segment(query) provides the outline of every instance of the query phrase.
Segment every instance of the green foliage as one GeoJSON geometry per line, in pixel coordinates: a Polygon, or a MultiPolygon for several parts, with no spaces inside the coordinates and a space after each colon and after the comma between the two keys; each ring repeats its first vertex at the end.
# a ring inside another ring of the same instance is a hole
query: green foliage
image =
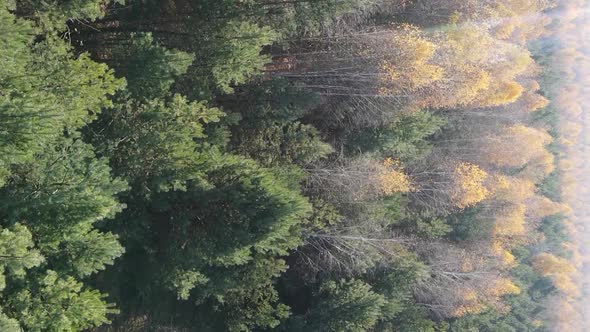
{"type": "Polygon", "coordinates": [[[562,201],[562,191],[561,187],[562,171],[558,170],[553,171],[553,172],[543,179],[539,186],[538,186],[541,193],[553,201],[559,202],[562,201]]]}
{"type": "Polygon", "coordinates": [[[367,202],[361,210],[365,211],[367,217],[380,222],[385,226],[394,225],[398,223],[406,217],[406,209],[408,202],[407,197],[400,193],[394,193],[394,194],[386,196],[367,202]]]}
{"type": "Polygon", "coordinates": [[[48,270],[35,286],[35,293],[25,290],[19,292],[7,300],[14,309],[14,314],[28,331],[77,331],[99,326],[110,321],[105,317],[109,314],[118,312],[103,300],[104,296],[95,290],[84,289],[81,283],[70,277],[61,278],[56,272],[48,270]]]}
{"type": "Polygon", "coordinates": [[[277,30],[282,31],[285,35],[295,37],[300,36],[321,34],[338,27],[339,21],[348,16],[368,16],[373,6],[377,5],[377,1],[373,0],[313,0],[309,1],[295,1],[289,6],[283,6],[273,9],[281,14],[279,17],[272,21],[277,30]]]}
{"type": "Polygon", "coordinates": [[[373,282],[377,291],[384,296],[387,301],[383,309],[383,313],[375,330],[386,331],[414,331],[428,331],[432,328],[433,324],[425,313],[418,307],[414,307],[412,296],[412,289],[417,283],[422,282],[427,279],[428,275],[427,267],[412,254],[406,254],[396,260],[394,265],[390,268],[381,268],[376,271],[373,282]]]}
{"type": "Polygon", "coordinates": [[[232,144],[234,151],[240,154],[249,156],[267,166],[286,165],[293,164],[303,166],[319,160],[333,152],[332,147],[322,141],[321,133],[311,125],[302,123],[298,121],[308,110],[317,104],[317,97],[291,85],[286,80],[274,80],[255,86],[247,86],[243,89],[248,95],[248,99],[242,100],[230,100],[228,107],[241,115],[241,120],[236,126],[232,127],[232,144]]]}
{"type": "MultiPolygon", "coordinates": [[[[188,70],[187,76],[179,84],[179,91],[199,99],[210,99],[217,93],[224,94],[232,94],[237,85],[245,83],[250,79],[259,75],[265,64],[269,63],[271,59],[269,55],[262,53],[262,48],[271,44],[278,39],[279,35],[270,27],[257,24],[247,20],[231,19],[232,14],[228,13],[227,19],[215,22],[214,24],[203,26],[201,21],[194,21],[184,22],[189,30],[197,29],[198,33],[190,37],[190,41],[185,41],[176,47],[188,52],[195,53],[196,60],[188,70]]],[[[221,8],[220,12],[228,9],[221,8]]],[[[157,31],[154,32],[157,37],[157,31]]]]}
{"type": "Polygon", "coordinates": [[[93,20],[104,17],[106,5],[110,3],[124,4],[126,0],[42,0],[20,1],[16,0],[15,2],[20,3],[20,10],[24,10],[37,16],[44,28],[50,31],[61,30],[65,27],[68,20],[79,20],[86,19],[93,20]]]}
{"type": "Polygon", "coordinates": [[[11,318],[0,312],[0,330],[8,332],[22,332],[22,328],[20,326],[19,322],[15,319],[11,318]]]}
{"type": "Polygon", "coordinates": [[[306,113],[315,107],[320,103],[320,99],[318,95],[296,85],[285,79],[273,78],[273,79],[254,84],[247,85],[242,88],[249,98],[243,100],[239,100],[239,104],[235,106],[235,111],[241,113],[245,122],[252,126],[257,125],[261,121],[269,120],[282,123],[287,123],[295,121],[302,118],[306,113]]]}
{"type": "Polygon", "coordinates": [[[285,319],[290,316],[289,307],[281,303],[277,303],[279,299],[277,292],[272,284],[261,284],[257,287],[241,291],[237,294],[232,294],[224,298],[223,304],[220,308],[220,311],[224,312],[224,319],[227,323],[229,331],[250,331],[261,328],[275,328],[285,319]]]}
{"type": "Polygon", "coordinates": [[[112,105],[109,96],[113,94],[124,85],[124,79],[115,79],[113,71],[104,64],[97,63],[91,60],[89,54],[85,53],[75,58],[70,54],[70,47],[62,40],[48,40],[34,46],[33,62],[27,70],[35,75],[37,79],[27,81],[28,87],[23,90],[33,94],[39,90],[44,91],[43,104],[54,103],[51,109],[57,111],[67,129],[72,130],[79,128],[95,119],[102,109],[112,105]]]}
{"type": "Polygon", "coordinates": [[[6,287],[6,274],[8,274],[13,278],[22,279],[26,274],[26,270],[40,265],[44,259],[38,250],[34,249],[34,245],[32,235],[25,226],[17,223],[9,229],[2,229],[0,233],[0,291],[6,287]]]}
{"type": "Polygon", "coordinates": [[[61,250],[61,246],[91,231],[94,223],[105,218],[112,217],[124,207],[113,196],[127,188],[126,184],[118,179],[112,179],[106,160],[96,159],[91,147],[78,139],[62,139],[52,144],[44,146],[44,152],[37,154],[35,163],[21,165],[14,169],[5,187],[0,190],[1,203],[0,210],[8,223],[24,222],[36,236],[39,247],[43,254],[58,254],[61,250]]]}
{"type": "Polygon", "coordinates": [[[243,155],[249,156],[259,161],[265,165],[295,164],[305,166],[326,156],[334,151],[331,146],[321,141],[320,134],[313,126],[302,124],[298,122],[293,122],[285,125],[274,123],[268,125],[263,128],[244,128],[243,126],[238,135],[234,135],[233,140],[237,141],[236,152],[243,155]]]}
{"type": "Polygon", "coordinates": [[[96,146],[99,153],[110,158],[110,162],[117,175],[121,176],[134,186],[136,192],[147,196],[153,191],[169,190],[183,187],[188,180],[195,179],[200,176],[198,164],[202,162],[199,152],[200,144],[197,140],[206,138],[204,124],[218,121],[223,114],[219,109],[207,107],[205,102],[190,102],[184,97],[175,94],[169,102],[158,99],[151,100],[143,103],[133,99],[124,99],[112,109],[107,110],[95,125],[96,130],[90,131],[89,135],[96,146]]]}
{"type": "Polygon", "coordinates": [[[493,222],[488,219],[479,219],[479,214],[481,210],[478,206],[473,208],[469,208],[449,216],[448,219],[448,223],[454,228],[450,236],[457,241],[477,241],[483,239],[490,238],[493,230],[493,222]]]}
{"type": "MultiPolygon", "coordinates": [[[[0,4],[0,23],[7,31],[0,39],[0,119],[0,175],[1,219],[0,242],[2,295],[0,301],[3,311],[0,317],[0,329],[8,331],[76,331],[96,327],[109,322],[108,315],[117,312],[104,299],[105,295],[96,290],[91,290],[73,276],[86,277],[112,264],[124,251],[115,234],[102,232],[95,228],[98,222],[115,216],[123,207],[114,196],[128,188],[122,180],[112,178],[107,160],[97,159],[91,146],[82,142],[77,131],[95,119],[102,109],[111,105],[110,96],[124,86],[124,80],[115,78],[112,71],[105,65],[94,62],[86,52],[74,57],[72,48],[63,40],[52,34],[41,35],[41,31],[31,23],[14,17],[3,0],[0,4]]],[[[31,8],[19,5],[14,12],[38,11],[40,23],[49,28],[45,18],[55,15],[72,15],[75,10],[89,8],[90,2],[72,2],[58,4],[64,8],[48,8],[57,4],[30,2],[31,8]]]]}
{"type": "Polygon", "coordinates": [[[214,63],[212,66],[212,75],[218,88],[224,93],[230,93],[233,91],[232,86],[238,84],[246,82],[248,78],[261,69],[264,65],[270,61],[269,57],[260,55],[261,47],[271,44],[278,36],[273,30],[268,27],[259,27],[258,25],[245,22],[237,22],[233,21],[228,23],[225,27],[220,37],[225,42],[215,49],[219,57],[213,57],[214,63]]]}
{"type": "MultiPolygon", "coordinates": [[[[498,267],[496,256],[487,253],[471,263],[469,250],[492,243],[494,222],[489,204],[439,214],[423,210],[422,200],[443,201],[455,184],[453,172],[457,163],[481,163],[494,180],[505,171],[482,163],[479,141],[518,119],[492,115],[497,109],[415,111],[459,90],[473,100],[484,98],[475,91],[499,78],[520,94],[520,84],[535,86],[535,71],[517,67],[529,59],[527,51],[495,34],[497,18],[478,17],[457,36],[455,29],[419,30],[400,24],[422,12],[422,1],[333,0],[274,1],[256,0],[129,1],[115,0],[0,0],[0,213],[0,331],[76,331],[102,329],[118,311],[110,301],[122,308],[113,330],[284,331],[385,331],[408,332],[485,331],[545,331],[539,320],[544,298],[557,291],[551,280],[532,269],[532,255],[544,248],[563,258],[572,255],[562,244],[568,238],[560,215],[544,218],[539,228],[545,239],[531,247],[504,239],[501,244],[515,256],[516,265],[498,267]],[[436,307],[466,303],[481,268],[518,285],[523,292],[502,297],[507,307],[491,305],[479,313],[450,319],[436,307]],[[317,168],[330,173],[333,183],[361,182],[375,187],[367,199],[346,200],[314,179],[317,168]],[[402,170],[414,184],[410,192],[389,192],[377,188],[402,170]],[[509,51],[488,51],[489,45],[466,45],[483,35],[509,51]],[[400,85],[401,95],[384,95],[379,82],[384,79],[400,85]],[[448,55],[478,49],[468,65],[448,55]],[[483,77],[476,87],[453,85],[478,75],[483,77]],[[351,159],[375,162],[341,172],[351,159]],[[387,45],[405,32],[411,37],[389,50],[387,45]],[[517,62],[498,65],[497,55],[506,53],[517,62]],[[479,30],[478,21],[493,22],[479,30]],[[405,8],[404,18],[394,16],[405,8]]],[[[557,109],[546,107],[535,113],[532,122],[559,138],[557,109]]],[[[539,193],[559,201],[561,172],[554,172],[538,185],[539,193]]],[[[553,38],[533,45],[542,64],[553,63],[558,48],[553,38]]],[[[478,0],[461,5],[452,1],[437,14],[456,6],[456,18],[443,15],[435,20],[464,22],[462,11],[477,10],[478,0]]],[[[555,95],[553,79],[565,74],[554,68],[544,73],[542,95],[555,95]]],[[[563,148],[556,143],[547,148],[558,158],[563,148]]],[[[521,99],[501,109],[520,108],[521,99]]]]}
{"type": "Polygon", "coordinates": [[[82,232],[71,237],[66,243],[62,245],[64,252],[55,259],[66,264],[64,265],[73,267],[73,273],[80,277],[88,276],[101,270],[105,269],[106,265],[113,265],[115,259],[121,256],[125,251],[118,240],[118,236],[111,233],[112,232],[103,233],[96,230],[92,230],[88,232],[82,232]]]}
{"type": "Polygon", "coordinates": [[[544,245],[547,246],[548,250],[554,254],[563,257],[570,257],[571,253],[566,249],[564,248],[562,244],[570,241],[570,236],[567,229],[563,222],[567,220],[567,216],[559,214],[555,215],[549,216],[543,219],[540,229],[546,237],[544,245]]]}
{"type": "MultiPolygon", "coordinates": [[[[207,277],[210,281],[198,289],[204,297],[222,292],[228,286],[242,283],[238,279],[229,284],[227,279],[238,277],[233,273],[244,273],[249,270],[254,278],[258,268],[266,269],[265,263],[261,265],[262,260],[288,254],[289,249],[295,248],[300,241],[296,231],[298,222],[309,212],[308,203],[297,193],[286,188],[282,181],[251,161],[229,156],[212,157],[211,164],[206,167],[207,187],[191,184],[186,189],[163,193],[155,197],[159,214],[167,214],[171,220],[175,221],[170,231],[167,251],[170,263],[177,268],[195,269],[207,277]],[[224,273],[224,277],[212,277],[219,273],[224,273]],[[190,236],[198,231],[199,237],[190,236]],[[196,220],[193,216],[200,216],[196,220]],[[223,272],[226,268],[231,270],[223,272]]],[[[270,273],[270,277],[282,269],[277,265],[278,271],[270,273]]]]}
{"type": "Polygon", "coordinates": [[[386,302],[383,296],[374,292],[369,285],[359,280],[352,280],[347,281],[343,280],[337,281],[329,281],[322,284],[318,294],[319,302],[313,306],[308,314],[303,319],[303,321],[295,319],[293,323],[294,331],[298,330],[313,331],[343,331],[358,332],[367,331],[377,324],[378,321],[386,302]]]}
{"type": "Polygon", "coordinates": [[[319,198],[312,201],[312,205],[313,209],[311,214],[308,218],[306,228],[313,232],[323,231],[329,229],[329,227],[334,226],[340,223],[342,218],[337,208],[328,202],[319,198]]]}
{"type": "Polygon", "coordinates": [[[169,281],[170,285],[168,286],[177,293],[178,299],[184,300],[188,299],[190,295],[190,291],[198,285],[207,283],[210,280],[201,273],[192,270],[184,271],[176,270],[173,274],[169,276],[170,280],[169,281]]]}
{"type": "Polygon", "coordinates": [[[415,213],[408,216],[403,222],[404,231],[408,232],[411,234],[416,234],[422,237],[431,239],[445,237],[453,230],[452,226],[448,224],[444,218],[437,216],[430,212],[422,212],[420,213],[415,213]]]}
{"type": "Polygon", "coordinates": [[[428,318],[428,313],[421,307],[413,305],[406,308],[396,316],[396,319],[384,325],[383,331],[415,332],[436,332],[436,324],[428,318]]]}
{"type": "Polygon", "coordinates": [[[170,50],[160,46],[155,42],[151,33],[145,34],[133,34],[130,38],[130,45],[126,45],[117,49],[114,56],[117,61],[115,65],[118,74],[126,78],[128,86],[127,91],[135,98],[148,100],[154,98],[162,98],[167,96],[171,87],[174,83],[177,77],[184,74],[194,60],[194,55],[176,50],[170,50]]]}
{"type": "Polygon", "coordinates": [[[31,160],[35,153],[43,149],[43,144],[62,134],[64,130],[73,131],[92,121],[102,108],[111,105],[108,97],[123,86],[124,81],[115,79],[111,70],[106,65],[93,62],[86,53],[74,58],[70,53],[71,49],[65,42],[49,36],[44,41],[33,43],[34,36],[37,31],[29,23],[15,18],[2,6],[0,10],[0,20],[10,32],[0,39],[0,58],[3,64],[0,68],[0,86],[3,92],[0,96],[0,185],[8,172],[9,165],[31,160]]]}
{"type": "Polygon", "coordinates": [[[351,149],[365,152],[376,152],[385,157],[393,157],[405,160],[418,160],[422,158],[430,152],[431,145],[428,141],[428,138],[440,130],[446,123],[445,119],[426,111],[419,111],[402,117],[388,125],[388,127],[364,129],[353,134],[349,140],[351,149]]]}
{"type": "Polygon", "coordinates": [[[376,274],[377,278],[374,284],[379,293],[383,294],[389,299],[395,299],[396,297],[401,300],[408,300],[411,296],[411,291],[413,286],[418,283],[426,280],[428,276],[428,269],[415,255],[406,253],[405,255],[400,255],[401,257],[395,261],[395,265],[390,268],[382,268],[377,270],[378,274],[376,274]]]}
{"type": "Polygon", "coordinates": [[[19,321],[21,325],[31,331],[52,330],[77,330],[97,326],[108,322],[107,315],[116,312],[102,299],[104,295],[94,290],[82,290],[83,284],[68,275],[86,276],[103,269],[123,253],[123,249],[113,234],[100,232],[92,227],[96,222],[113,216],[123,208],[114,196],[127,188],[124,182],[112,179],[106,161],[96,159],[90,146],[76,139],[61,138],[43,147],[43,153],[37,153],[35,163],[22,164],[14,168],[6,184],[0,191],[2,202],[0,209],[4,222],[12,227],[2,230],[2,252],[8,256],[3,267],[11,277],[7,283],[7,293],[3,301],[8,303],[6,314],[19,321]]]}

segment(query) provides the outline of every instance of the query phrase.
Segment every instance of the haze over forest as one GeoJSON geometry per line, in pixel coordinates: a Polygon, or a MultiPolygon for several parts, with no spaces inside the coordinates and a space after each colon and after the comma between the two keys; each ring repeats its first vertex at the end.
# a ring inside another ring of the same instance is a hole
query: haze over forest
{"type": "Polygon", "coordinates": [[[590,75],[590,16],[587,0],[0,0],[0,331],[218,331],[453,332],[590,331],[590,238],[589,211],[590,75]]]}

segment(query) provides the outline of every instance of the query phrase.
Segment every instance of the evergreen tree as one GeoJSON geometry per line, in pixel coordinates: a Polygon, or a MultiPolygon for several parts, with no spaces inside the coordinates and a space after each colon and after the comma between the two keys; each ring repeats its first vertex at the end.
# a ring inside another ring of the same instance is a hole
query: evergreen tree
{"type": "Polygon", "coordinates": [[[0,128],[2,134],[0,138],[0,185],[7,174],[10,165],[32,160],[33,156],[43,148],[43,144],[61,136],[64,130],[73,131],[92,121],[102,108],[110,104],[108,97],[123,85],[124,81],[115,79],[111,70],[106,65],[93,62],[86,53],[76,57],[72,56],[70,47],[63,41],[50,36],[38,43],[34,43],[34,37],[39,31],[26,21],[14,17],[2,2],[0,6],[0,22],[9,32],[0,37],[0,58],[3,64],[0,68],[0,86],[3,92],[0,96],[0,128]]]}
{"type": "Polygon", "coordinates": [[[179,76],[185,73],[194,60],[194,55],[176,50],[170,50],[158,45],[155,41],[151,33],[145,34],[133,34],[130,38],[130,45],[126,45],[117,49],[113,56],[114,60],[112,64],[117,71],[117,74],[126,78],[127,82],[127,90],[134,98],[147,100],[167,97],[171,87],[179,76]]]}
{"type": "Polygon", "coordinates": [[[383,296],[372,291],[369,285],[359,280],[339,281],[329,281],[323,284],[320,289],[318,295],[319,299],[317,303],[310,308],[310,312],[306,315],[302,317],[295,317],[292,321],[291,330],[296,331],[304,330],[307,331],[319,331],[356,332],[369,331],[378,321],[386,302],[383,296]]]}

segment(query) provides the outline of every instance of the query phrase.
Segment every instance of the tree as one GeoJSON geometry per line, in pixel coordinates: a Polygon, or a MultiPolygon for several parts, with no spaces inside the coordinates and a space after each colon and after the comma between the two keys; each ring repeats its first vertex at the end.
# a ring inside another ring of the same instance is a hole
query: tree
{"type": "Polygon", "coordinates": [[[528,205],[527,216],[535,220],[540,220],[545,217],[558,214],[566,214],[571,211],[571,207],[564,203],[560,203],[552,201],[546,197],[535,195],[528,200],[528,205]]]}
{"type": "Polygon", "coordinates": [[[452,199],[459,208],[465,208],[477,203],[488,197],[490,193],[488,189],[483,185],[488,176],[487,173],[476,165],[465,163],[460,163],[455,170],[455,177],[454,181],[456,182],[455,188],[452,195],[452,199]]]}
{"type": "Polygon", "coordinates": [[[392,33],[388,42],[388,46],[399,49],[394,52],[393,61],[386,59],[380,61],[379,68],[382,73],[380,79],[381,86],[378,91],[384,95],[392,95],[416,91],[433,83],[442,79],[445,72],[442,67],[429,63],[435,54],[437,48],[435,44],[425,39],[420,30],[413,26],[405,25],[398,31],[392,33]]]}
{"type": "Polygon", "coordinates": [[[0,129],[4,134],[0,140],[0,185],[11,165],[32,160],[35,153],[40,152],[45,143],[62,135],[64,130],[73,131],[91,122],[103,108],[110,105],[109,96],[122,87],[124,80],[115,79],[112,71],[106,65],[95,63],[86,53],[76,57],[71,54],[71,48],[63,40],[50,36],[37,43],[33,43],[34,37],[40,31],[30,23],[14,17],[2,2],[0,10],[0,22],[12,32],[0,38],[1,57],[3,65],[0,71],[0,79],[3,92],[0,96],[0,116],[1,120],[0,129]]]}
{"type": "Polygon", "coordinates": [[[208,123],[216,123],[224,114],[217,108],[208,107],[205,102],[190,102],[182,95],[174,95],[170,101],[155,99],[144,102],[129,98],[125,98],[112,109],[107,110],[93,126],[96,130],[89,131],[89,135],[96,146],[99,153],[110,158],[110,162],[117,175],[123,177],[133,186],[136,193],[146,195],[153,191],[167,190],[185,185],[186,181],[200,178],[199,165],[204,157],[199,152],[202,145],[196,140],[203,140],[207,137],[204,126],[208,123]]]}
{"type": "Polygon", "coordinates": [[[519,167],[523,166],[534,158],[544,153],[544,147],[552,141],[552,137],[548,133],[541,129],[537,129],[520,125],[516,125],[504,129],[502,133],[484,142],[485,158],[489,163],[502,167],[519,167]]]}
{"type": "Polygon", "coordinates": [[[519,287],[505,275],[497,261],[489,257],[483,258],[487,249],[479,249],[483,252],[477,253],[473,247],[467,249],[458,247],[442,242],[418,242],[416,248],[428,267],[431,277],[416,286],[414,293],[418,303],[420,303],[437,317],[459,317],[468,314],[481,312],[489,307],[499,310],[507,310],[506,305],[502,300],[503,296],[509,294],[517,294],[521,291],[519,287]]]}
{"type": "MultiPolygon", "coordinates": [[[[86,48],[100,57],[117,62],[118,58],[112,58],[109,54],[123,57],[119,60],[127,61],[127,55],[117,46],[113,46],[113,41],[129,39],[130,31],[144,37],[150,35],[159,42],[157,47],[153,47],[145,59],[152,61],[157,60],[154,56],[178,60],[177,64],[164,64],[164,68],[181,68],[191,61],[188,53],[194,54],[194,61],[178,85],[178,91],[201,100],[211,98],[216,94],[232,94],[235,86],[246,82],[252,77],[259,75],[265,64],[270,63],[271,57],[261,52],[262,48],[271,44],[279,38],[279,34],[268,26],[264,26],[235,14],[234,10],[241,5],[228,2],[202,4],[197,1],[187,1],[181,12],[164,14],[160,17],[135,20],[106,20],[96,25],[105,28],[100,34],[84,25],[77,27],[83,31],[82,36],[89,36],[90,41],[86,48]],[[228,15],[218,19],[211,19],[211,15],[217,15],[225,11],[228,15]],[[157,49],[161,46],[179,51],[167,51],[163,53],[157,49]],[[212,12],[202,9],[207,6],[218,7],[212,12]]],[[[134,47],[139,46],[136,41],[134,47]]]]}
{"type": "Polygon", "coordinates": [[[268,56],[261,56],[260,51],[263,46],[268,45],[277,39],[278,34],[268,27],[260,27],[254,24],[247,22],[230,22],[224,29],[220,38],[223,40],[227,40],[225,45],[216,50],[221,56],[214,59],[215,63],[212,68],[212,75],[214,80],[221,91],[225,93],[232,92],[231,85],[245,82],[249,76],[253,75],[256,71],[261,69],[270,60],[268,56]],[[241,36],[241,38],[235,38],[236,35],[241,36]]]}
{"type": "Polygon", "coordinates": [[[549,253],[541,253],[534,258],[534,268],[542,274],[547,276],[565,274],[570,274],[574,272],[575,268],[566,260],[562,258],[553,255],[549,253]]]}
{"type": "Polygon", "coordinates": [[[3,269],[7,276],[2,304],[6,315],[28,330],[39,331],[48,328],[58,330],[76,330],[94,327],[109,322],[108,315],[116,312],[112,305],[103,300],[105,295],[95,290],[86,289],[85,285],[72,276],[84,277],[104,269],[123,253],[123,249],[113,234],[100,232],[95,227],[95,223],[114,216],[123,207],[115,198],[116,194],[126,189],[125,183],[118,179],[112,179],[106,161],[96,159],[90,146],[76,139],[62,137],[42,147],[43,153],[37,153],[35,163],[22,163],[13,168],[6,184],[0,191],[1,202],[0,211],[3,217],[2,244],[0,248],[7,257],[3,262],[3,269]]]}
{"type": "Polygon", "coordinates": [[[535,194],[536,186],[535,188],[535,183],[529,180],[520,178],[500,175],[491,180],[495,183],[492,184],[493,192],[493,199],[516,203],[524,202],[535,194]]]}
{"type": "Polygon", "coordinates": [[[278,296],[277,292],[272,284],[261,284],[256,287],[242,292],[246,292],[248,294],[238,294],[227,296],[220,311],[225,312],[226,317],[224,317],[230,331],[249,331],[256,328],[275,328],[290,315],[289,307],[279,302],[278,296]]]}
{"type": "Polygon", "coordinates": [[[302,317],[295,317],[292,322],[291,329],[298,330],[304,329],[310,331],[341,331],[360,332],[370,330],[378,321],[383,308],[386,302],[383,296],[372,291],[369,285],[359,280],[352,279],[352,280],[329,281],[321,285],[318,293],[319,299],[317,303],[312,307],[309,313],[302,317]]]}
{"type": "Polygon", "coordinates": [[[497,213],[494,226],[494,235],[500,237],[511,237],[522,236],[526,234],[526,221],[525,217],[527,209],[527,205],[522,204],[510,204],[499,211],[497,213]]]}
{"type": "Polygon", "coordinates": [[[310,176],[308,184],[311,190],[318,191],[322,193],[328,197],[332,196],[335,201],[343,200],[347,202],[362,201],[381,196],[385,196],[401,192],[410,192],[414,188],[410,177],[404,173],[403,167],[399,161],[389,158],[382,161],[374,160],[365,157],[349,161],[345,165],[323,166],[309,168],[310,176]]]}
{"type": "Polygon", "coordinates": [[[15,1],[15,5],[14,9],[21,15],[25,14],[36,17],[44,28],[50,31],[55,30],[59,31],[66,27],[66,22],[70,20],[86,20],[84,19],[94,20],[102,17],[106,15],[105,7],[110,3],[124,4],[124,0],[70,0],[64,1],[52,0],[48,1],[35,0],[25,2],[19,1],[15,1]]]}
{"type": "MultiPolygon", "coordinates": [[[[103,219],[112,217],[124,207],[116,200],[115,195],[127,188],[125,183],[119,179],[112,179],[105,159],[97,160],[90,146],[78,140],[61,138],[52,144],[45,147],[43,154],[38,154],[36,162],[32,164],[21,164],[18,169],[13,169],[13,174],[5,187],[0,190],[0,196],[3,200],[0,209],[7,223],[13,224],[19,222],[26,224],[33,234],[40,251],[52,265],[63,266],[66,271],[78,271],[79,265],[69,265],[57,257],[63,253],[76,254],[74,247],[94,236],[111,237],[111,241],[99,243],[102,245],[114,245],[114,248],[104,249],[112,253],[112,257],[104,256],[105,262],[97,265],[102,268],[104,264],[119,256],[122,250],[117,242],[109,234],[99,235],[92,231],[94,224],[103,219]]],[[[98,258],[90,255],[86,258],[92,260],[98,258]]],[[[82,258],[78,256],[74,261],[81,262],[82,258]]]]}
{"type": "Polygon", "coordinates": [[[431,148],[428,138],[439,131],[446,123],[445,119],[427,111],[420,111],[399,117],[387,126],[374,128],[363,128],[354,132],[352,136],[348,141],[351,146],[350,149],[358,150],[363,153],[367,153],[375,151],[385,157],[398,158],[404,161],[410,161],[422,159],[430,152],[431,148]]]}
{"type": "Polygon", "coordinates": [[[391,331],[410,332],[414,331],[427,332],[432,332],[437,331],[435,322],[428,317],[428,312],[421,307],[416,305],[408,305],[404,310],[397,315],[395,320],[384,326],[384,331],[391,331]]]}
{"type": "Polygon", "coordinates": [[[550,253],[540,253],[534,258],[533,263],[534,268],[541,274],[550,278],[558,289],[567,296],[575,298],[579,296],[581,291],[576,283],[573,279],[573,276],[577,268],[565,259],[554,255],[550,253]]]}
{"type": "MultiPolygon", "coordinates": [[[[553,5],[547,0],[396,0],[243,0],[121,1],[95,0],[0,0],[0,231],[0,331],[70,331],[103,329],[120,307],[114,330],[285,331],[542,331],[546,326],[540,319],[545,297],[556,292],[563,303],[561,314],[574,318],[573,299],[581,295],[582,251],[577,248],[585,214],[582,207],[584,173],[562,161],[570,153],[573,165],[583,165],[586,136],[579,125],[586,89],[563,80],[590,81],[579,74],[589,70],[583,38],[584,0],[562,4],[558,11],[542,13],[553,5]],[[534,59],[528,42],[557,27],[560,44],[549,38],[534,43],[534,59]]],[[[577,330],[559,319],[560,328],[577,330]]]]}
{"type": "Polygon", "coordinates": [[[320,134],[315,127],[297,122],[292,122],[285,124],[278,122],[267,123],[263,128],[248,128],[242,124],[239,125],[240,129],[232,138],[236,145],[235,149],[237,153],[248,156],[256,160],[260,161],[263,165],[270,166],[296,164],[304,167],[318,161],[333,152],[333,148],[329,145],[321,140],[320,134]]]}
{"type": "MultiPolygon", "coordinates": [[[[241,281],[239,276],[249,270],[252,278],[256,278],[257,269],[263,268],[262,261],[273,261],[281,255],[285,255],[289,249],[293,249],[299,242],[297,235],[297,224],[309,211],[308,202],[292,190],[284,185],[284,180],[274,177],[269,171],[259,167],[254,162],[235,157],[221,157],[211,160],[206,172],[209,185],[205,187],[196,183],[190,185],[184,190],[178,190],[160,193],[154,199],[158,207],[156,216],[165,216],[171,222],[162,230],[167,232],[163,253],[166,258],[163,273],[168,273],[177,269],[192,270],[202,273],[210,281],[197,289],[201,297],[205,298],[211,295],[223,295],[227,288],[233,288],[242,283],[244,287],[251,286],[241,281]],[[199,233],[198,237],[192,235],[199,233]]],[[[275,263],[275,272],[270,272],[268,279],[284,269],[283,265],[275,263]]],[[[266,280],[263,273],[262,280],[266,280]]]]}
{"type": "Polygon", "coordinates": [[[466,162],[457,162],[444,157],[433,154],[421,163],[415,165],[413,169],[408,171],[415,184],[415,188],[409,195],[417,204],[432,212],[443,214],[448,213],[455,209],[464,209],[472,206],[484,200],[490,196],[491,192],[488,188],[492,185],[488,179],[488,173],[477,165],[466,162]]]}
{"type": "Polygon", "coordinates": [[[38,153],[36,162],[31,164],[21,164],[14,170],[0,193],[4,200],[0,210],[4,218],[4,224],[13,225],[2,231],[2,250],[6,256],[2,269],[10,275],[2,304],[6,308],[4,313],[29,330],[38,331],[48,328],[59,330],[74,330],[95,327],[108,322],[107,315],[117,312],[103,300],[104,295],[95,290],[82,290],[84,285],[72,277],[71,274],[83,277],[103,269],[124,252],[114,235],[100,232],[93,227],[95,223],[120,211],[122,207],[113,196],[127,187],[122,181],[112,179],[105,161],[96,159],[90,147],[79,140],[60,138],[43,149],[45,153],[38,153]]]}
{"type": "Polygon", "coordinates": [[[2,229],[0,233],[0,254],[1,260],[0,264],[2,273],[0,277],[0,291],[6,287],[6,275],[9,274],[11,278],[21,279],[25,276],[27,270],[40,265],[45,259],[34,246],[32,235],[28,229],[23,225],[17,223],[9,229],[2,229]]]}
{"type": "Polygon", "coordinates": [[[83,289],[83,285],[71,277],[60,277],[56,272],[48,270],[33,287],[35,287],[35,293],[28,290],[22,290],[6,300],[14,310],[13,315],[19,319],[24,327],[31,331],[56,330],[78,330],[96,327],[109,322],[106,315],[119,312],[112,308],[112,304],[106,303],[102,294],[95,290],[83,289]]]}
{"type": "Polygon", "coordinates": [[[152,33],[145,34],[135,34],[130,37],[130,45],[116,49],[111,62],[118,74],[126,79],[127,83],[127,91],[135,98],[141,100],[147,100],[166,97],[170,92],[171,87],[179,76],[185,74],[194,60],[194,55],[182,51],[166,49],[155,42],[152,33]]]}

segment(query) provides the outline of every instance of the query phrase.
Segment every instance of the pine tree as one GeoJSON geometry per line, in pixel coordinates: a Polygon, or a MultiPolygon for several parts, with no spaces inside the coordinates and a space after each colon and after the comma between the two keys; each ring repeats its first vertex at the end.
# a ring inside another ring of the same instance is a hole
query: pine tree
{"type": "Polygon", "coordinates": [[[294,320],[293,327],[293,331],[301,330],[312,331],[358,332],[369,331],[378,321],[386,302],[383,296],[374,292],[369,285],[359,280],[353,280],[346,281],[344,280],[336,281],[329,281],[322,284],[318,296],[318,302],[313,306],[308,314],[301,318],[294,320]]]}

